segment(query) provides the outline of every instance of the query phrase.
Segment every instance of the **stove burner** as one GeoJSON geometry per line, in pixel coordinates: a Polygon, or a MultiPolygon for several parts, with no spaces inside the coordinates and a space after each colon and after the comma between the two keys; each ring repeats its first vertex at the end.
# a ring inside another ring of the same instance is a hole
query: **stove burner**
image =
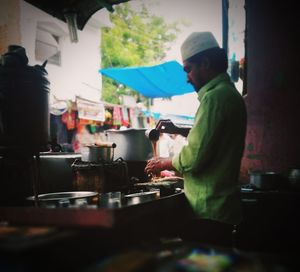
{"type": "Polygon", "coordinates": [[[121,158],[119,158],[114,161],[106,161],[94,163],[90,162],[84,162],[78,159],[72,164],[72,168],[74,172],[75,176],[73,186],[75,190],[88,191],[96,191],[99,193],[113,191],[123,191],[127,189],[129,185],[127,163],[121,158]]]}

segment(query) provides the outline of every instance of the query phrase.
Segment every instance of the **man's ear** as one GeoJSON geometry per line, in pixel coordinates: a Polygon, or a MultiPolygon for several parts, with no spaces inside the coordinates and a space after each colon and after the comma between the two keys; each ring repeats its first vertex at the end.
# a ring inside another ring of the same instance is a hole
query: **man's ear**
{"type": "Polygon", "coordinates": [[[209,69],[210,67],[210,61],[207,57],[203,57],[202,61],[201,62],[201,67],[205,69],[209,69]]]}

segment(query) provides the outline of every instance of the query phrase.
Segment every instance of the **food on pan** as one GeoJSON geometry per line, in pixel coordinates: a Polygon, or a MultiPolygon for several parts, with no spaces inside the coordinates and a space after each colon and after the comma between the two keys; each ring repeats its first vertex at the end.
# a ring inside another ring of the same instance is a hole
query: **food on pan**
{"type": "Polygon", "coordinates": [[[151,182],[155,182],[170,181],[174,181],[183,180],[183,178],[181,177],[176,176],[162,177],[152,176],[151,180],[149,181],[151,182]]]}

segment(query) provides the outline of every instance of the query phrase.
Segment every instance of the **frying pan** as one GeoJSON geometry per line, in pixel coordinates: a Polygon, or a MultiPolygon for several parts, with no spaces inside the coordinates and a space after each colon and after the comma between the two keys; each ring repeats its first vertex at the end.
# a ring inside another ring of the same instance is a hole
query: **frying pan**
{"type": "MultiPolygon", "coordinates": [[[[86,191],[72,191],[70,192],[59,192],[42,194],[38,195],[39,203],[40,201],[41,206],[57,206],[59,207],[64,206],[68,206],[69,204],[73,204],[85,201],[84,202],[87,204],[92,203],[94,198],[98,196],[98,192],[86,191]]],[[[35,200],[34,196],[31,196],[26,199],[33,202],[35,200]]]]}

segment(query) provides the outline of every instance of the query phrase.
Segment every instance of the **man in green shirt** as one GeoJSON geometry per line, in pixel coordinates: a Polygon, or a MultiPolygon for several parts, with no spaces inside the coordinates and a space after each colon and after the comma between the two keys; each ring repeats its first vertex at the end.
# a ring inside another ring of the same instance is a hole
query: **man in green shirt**
{"type": "MultiPolygon", "coordinates": [[[[227,245],[231,244],[233,226],[239,224],[242,217],[241,210],[240,189],[238,185],[238,179],[241,159],[243,154],[246,129],[246,108],[242,97],[235,87],[227,73],[228,61],[226,53],[218,44],[211,32],[195,32],[190,35],[181,46],[181,52],[184,69],[187,74],[187,81],[193,85],[197,93],[200,104],[196,114],[194,124],[187,136],[188,145],[184,146],[179,154],[172,158],[154,158],[148,161],[145,172],[157,174],[163,169],[174,170],[182,174],[184,178],[184,190],[186,197],[194,212],[196,219],[189,224],[184,234],[192,239],[214,244],[227,245]]],[[[171,122],[159,122],[157,128],[160,132],[173,133],[180,133],[171,122]]]]}

